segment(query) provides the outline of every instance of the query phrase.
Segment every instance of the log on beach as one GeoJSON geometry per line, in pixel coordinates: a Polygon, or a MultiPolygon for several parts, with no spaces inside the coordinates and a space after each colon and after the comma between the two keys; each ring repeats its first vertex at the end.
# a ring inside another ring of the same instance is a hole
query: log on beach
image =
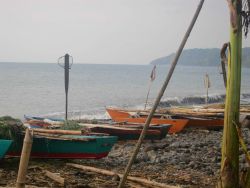
{"type": "MultiPolygon", "coordinates": [[[[98,168],[87,166],[77,164],[69,163],[65,164],[68,166],[69,166],[83,170],[88,171],[94,172],[97,173],[104,175],[111,176],[116,177],[114,176],[119,176],[120,179],[124,175],[117,173],[111,171],[98,168]]],[[[129,176],[126,178],[130,181],[131,181],[142,184],[146,186],[158,188],[180,188],[176,186],[167,185],[162,183],[160,183],[148,180],[144,178],[142,178],[129,176]]]]}

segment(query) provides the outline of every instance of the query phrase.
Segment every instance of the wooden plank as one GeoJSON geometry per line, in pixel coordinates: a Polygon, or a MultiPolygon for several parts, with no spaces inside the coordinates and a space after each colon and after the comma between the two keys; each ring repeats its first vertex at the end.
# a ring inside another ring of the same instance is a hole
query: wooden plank
{"type": "MultiPolygon", "coordinates": [[[[87,166],[76,164],[70,163],[66,163],[67,166],[69,166],[83,170],[88,171],[94,172],[97,173],[104,175],[113,176],[119,176],[119,178],[123,178],[121,177],[124,175],[107,170],[101,169],[93,167],[87,166]]],[[[167,185],[162,183],[160,183],[153,181],[148,180],[144,178],[143,178],[128,176],[127,179],[131,181],[139,183],[145,185],[157,188],[180,188],[176,186],[167,185]]]]}
{"type": "Polygon", "coordinates": [[[60,184],[63,186],[65,185],[65,179],[58,175],[47,170],[42,171],[46,174],[44,175],[51,179],[60,184]]]}

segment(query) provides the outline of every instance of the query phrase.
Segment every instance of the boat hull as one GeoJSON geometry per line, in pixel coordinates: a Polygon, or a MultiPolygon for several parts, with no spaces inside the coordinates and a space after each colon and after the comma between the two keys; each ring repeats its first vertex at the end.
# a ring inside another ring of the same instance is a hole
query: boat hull
{"type": "Polygon", "coordinates": [[[4,158],[5,155],[11,145],[13,141],[11,140],[0,139],[0,161],[3,157],[4,158]]]}
{"type": "MultiPolygon", "coordinates": [[[[33,141],[31,153],[31,158],[72,158],[77,159],[87,158],[98,159],[107,156],[112,147],[115,143],[117,141],[117,137],[109,136],[89,136],[73,135],[75,136],[69,135],[65,135],[58,138],[49,138],[41,136],[34,136],[33,141]]],[[[20,139],[15,141],[11,146],[7,154],[5,155],[15,157],[19,157],[21,153],[23,144],[23,135],[20,139]]]]}
{"type": "Polygon", "coordinates": [[[224,125],[224,119],[211,119],[195,118],[190,118],[188,123],[187,126],[188,127],[192,128],[196,128],[213,129],[222,129],[224,125]]]}
{"type": "MultiPolygon", "coordinates": [[[[91,127],[89,127],[91,131],[99,133],[104,133],[108,134],[112,136],[119,136],[117,137],[121,140],[134,140],[139,138],[142,131],[143,126],[141,125],[134,126],[132,125],[110,125],[112,126],[106,125],[102,125],[96,126],[98,125],[94,125],[91,127]]],[[[168,132],[171,125],[163,125],[159,126],[150,126],[146,133],[145,139],[152,139],[150,140],[158,139],[162,139],[166,137],[166,135],[168,132]]]]}
{"type": "MultiPolygon", "coordinates": [[[[127,112],[122,110],[110,108],[108,108],[106,109],[113,121],[119,122],[138,123],[145,123],[147,118],[148,117],[140,117],[132,116],[127,112]]],[[[183,130],[187,124],[189,120],[187,119],[168,119],[152,118],[151,122],[152,126],[154,124],[158,125],[165,124],[170,124],[172,125],[170,128],[169,133],[177,133],[183,130]]]]}

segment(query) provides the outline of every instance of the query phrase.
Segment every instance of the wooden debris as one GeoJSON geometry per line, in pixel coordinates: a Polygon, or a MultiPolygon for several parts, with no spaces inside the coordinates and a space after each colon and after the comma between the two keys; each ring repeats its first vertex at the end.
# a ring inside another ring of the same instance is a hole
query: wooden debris
{"type": "MultiPolygon", "coordinates": [[[[104,175],[113,176],[119,176],[120,179],[124,175],[116,173],[111,171],[97,168],[93,167],[87,166],[76,164],[70,163],[66,163],[67,166],[69,166],[83,170],[90,171],[104,175]]],[[[126,178],[130,181],[132,181],[141,184],[151,187],[160,188],[178,188],[180,187],[168,185],[161,183],[156,182],[148,180],[144,178],[142,178],[129,176],[126,178]]]]}
{"type": "Polygon", "coordinates": [[[63,186],[65,185],[65,179],[58,175],[47,170],[42,171],[46,174],[44,175],[51,179],[60,184],[63,186]]]}
{"type": "Polygon", "coordinates": [[[127,182],[128,185],[132,188],[144,188],[146,187],[139,184],[132,182],[127,182]]]}

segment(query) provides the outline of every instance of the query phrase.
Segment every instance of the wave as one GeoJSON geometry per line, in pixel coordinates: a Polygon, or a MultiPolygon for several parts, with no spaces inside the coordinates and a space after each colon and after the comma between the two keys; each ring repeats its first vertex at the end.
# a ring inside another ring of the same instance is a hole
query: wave
{"type": "MultiPolygon", "coordinates": [[[[174,106],[200,106],[206,104],[206,96],[202,95],[200,96],[193,96],[179,97],[175,97],[163,99],[160,103],[158,107],[160,108],[164,108],[174,106]]],[[[105,110],[105,108],[101,107],[100,108],[96,108],[82,111],[78,110],[68,112],[68,119],[73,120],[78,120],[82,119],[91,120],[96,119],[100,120],[105,120],[110,119],[110,117],[105,110]]],[[[225,99],[225,94],[214,94],[208,96],[208,104],[223,103],[224,103],[225,99]]],[[[119,106],[114,105],[111,107],[125,108],[139,110],[144,109],[145,105],[146,104],[139,104],[129,105],[123,104],[125,105],[119,106]]],[[[43,117],[64,118],[66,113],[62,112],[55,112],[53,113],[46,114],[40,115],[43,117]]],[[[250,93],[243,93],[245,94],[241,94],[241,104],[250,104],[250,93]]],[[[151,108],[153,103],[149,102],[147,105],[147,109],[151,108]]]]}
{"type": "MultiPolygon", "coordinates": [[[[182,97],[168,98],[160,102],[159,106],[160,108],[163,107],[180,106],[197,105],[202,105],[206,104],[206,96],[202,95],[203,96],[194,96],[182,97]]],[[[207,99],[207,104],[222,103],[224,104],[226,95],[224,94],[216,94],[212,95],[209,95],[207,99]]],[[[250,104],[250,93],[244,93],[246,94],[241,94],[241,103],[244,104],[250,104]]]]}
{"type": "MultiPolygon", "coordinates": [[[[88,120],[99,119],[110,119],[109,115],[105,112],[104,112],[100,109],[101,110],[89,111],[90,112],[82,111],[69,111],[68,114],[68,119],[71,120],[77,120],[84,119],[88,120]]],[[[65,118],[65,112],[55,112],[53,113],[52,113],[41,115],[41,117],[54,118],[65,118]]]]}

